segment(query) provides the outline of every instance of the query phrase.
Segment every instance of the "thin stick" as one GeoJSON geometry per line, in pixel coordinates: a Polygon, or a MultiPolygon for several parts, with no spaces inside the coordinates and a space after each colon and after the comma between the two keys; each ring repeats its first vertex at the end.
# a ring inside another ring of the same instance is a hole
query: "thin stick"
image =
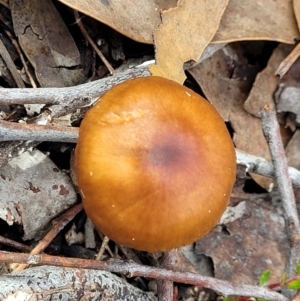
{"type": "MultiPolygon", "coordinates": [[[[64,214],[57,218],[53,220],[52,224],[54,224],[52,228],[38,244],[35,248],[31,250],[30,255],[34,255],[42,253],[48,246],[52,241],[60,232],[83,208],[82,204],[81,203],[74,206],[67,210],[64,214]]],[[[16,272],[21,271],[25,269],[28,265],[29,264],[21,264],[13,271],[16,272]]]]}
{"type": "Polygon", "coordinates": [[[0,235],[0,243],[11,247],[19,250],[23,252],[29,252],[33,249],[32,248],[28,246],[23,244],[7,238],[0,235]]]}
{"type": "Polygon", "coordinates": [[[4,44],[0,38],[0,53],[9,70],[15,81],[15,82],[19,88],[25,88],[25,85],[20,75],[17,70],[15,65],[13,61],[4,44]]]}
{"type": "Polygon", "coordinates": [[[151,75],[146,67],[137,67],[125,71],[114,76],[100,79],[99,80],[71,87],[51,88],[40,88],[36,89],[28,88],[0,88],[0,104],[5,104],[9,105],[14,104],[49,104],[66,106],[70,106],[74,100],[78,100],[82,99],[82,105],[89,105],[94,101],[102,94],[117,84],[133,78],[147,76],[151,75]]]}
{"type": "Polygon", "coordinates": [[[270,110],[267,106],[260,111],[261,115],[263,131],[265,137],[268,144],[274,167],[276,177],[278,184],[279,192],[281,196],[286,215],[287,215],[287,220],[289,232],[289,237],[292,239],[299,237],[300,240],[300,227],[299,218],[297,212],[296,204],[291,181],[289,177],[287,161],[284,149],[281,138],[280,131],[275,112],[270,110]]]}
{"type": "Polygon", "coordinates": [[[78,136],[78,128],[71,127],[44,125],[33,124],[17,123],[0,120],[0,141],[23,141],[21,140],[42,141],[62,142],[71,143],[76,143],[78,136]]]}
{"type": "Polygon", "coordinates": [[[106,236],[104,236],[100,249],[95,259],[97,260],[101,260],[103,256],[106,246],[107,246],[110,239],[106,236]]]}
{"type": "Polygon", "coordinates": [[[281,78],[285,75],[294,63],[298,58],[300,54],[300,43],[298,43],[294,49],[292,51],[280,64],[278,68],[275,73],[275,75],[277,75],[281,78]]]}
{"type": "Polygon", "coordinates": [[[262,126],[264,135],[268,144],[271,156],[274,166],[275,173],[279,191],[285,213],[285,221],[290,244],[290,248],[286,263],[286,270],[289,278],[295,273],[295,269],[300,257],[300,226],[294,194],[291,181],[289,175],[287,161],[281,138],[279,127],[276,117],[276,113],[266,106],[260,111],[262,122],[262,126]]]}
{"type": "Polygon", "coordinates": [[[74,15],[77,23],[82,33],[86,39],[90,44],[98,55],[109,71],[111,75],[115,75],[115,71],[102,53],[92,39],[86,30],[79,16],[78,11],[74,10],[74,15]]]}
{"type": "Polygon", "coordinates": [[[145,277],[195,285],[205,287],[213,290],[222,295],[227,296],[231,295],[250,296],[272,301],[289,301],[286,297],[265,287],[236,283],[231,282],[188,272],[179,272],[142,265],[129,261],[114,260],[102,261],[90,260],[75,258],[69,258],[56,256],[52,256],[43,254],[39,255],[30,255],[28,254],[0,251],[0,262],[11,263],[21,263],[28,264],[47,265],[68,267],[72,267],[110,271],[110,272],[123,274],[127,277],[145,277]]]}
{"type": "Polygon", "coordinates": [[[11,39],[12,43],[16,49],[19,55],[24,68],[26,74],[33,88],[36,88],[37,86],[33,78],[33,77],[30,72],[24,57],[23,53],[19,44],[17,41],[9,31],[5,30],[5,32],[10,39],[11,39]]]}
{"type": "MultiPolygon", "coordinates": [[[[236,149],[236,151],[237,163],[246,166],[246,171],[249,172],[255,173],[263,176],[271,178],[276,178],[273,163],[261,157],[255,156],[244,152],[238,149],[236,149]]],[[[296,188],[300,188],[300,171],[293,167],[288,167],[288,173],[294,187],[296,188]]]]}
{"type": "MultiPolygon", "coordinates": [[[[174,286],[173,281],[167,280],[159,280],[158,283],[158,301],[173,301],[174,296],[173,298],[174,286]]],[[[163,268],[171,270],[175,270],[176,268],[176,255],[177,249],[173,249],[163,254],[163,259],[161,264],[160,267],[163,268]]]]}

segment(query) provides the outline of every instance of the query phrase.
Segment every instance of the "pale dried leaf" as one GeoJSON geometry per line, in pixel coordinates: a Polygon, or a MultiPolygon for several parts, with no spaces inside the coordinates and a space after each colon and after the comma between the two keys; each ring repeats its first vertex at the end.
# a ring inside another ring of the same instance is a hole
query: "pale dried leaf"
{"type": "Polygon", "coordinates": [[[220,26],[212,42],[229,42],[241,40],[268,40],[286,43],[293,44],[295,39],[300,37],[299,32],[294,13],[292,0],[281,1],[267,0],[252,0],[248,1],[230,0],[229,3],[221,20],[220,26]]]}
{"type": "Polygon", "coordinates": [[[300,29],[300,0],[293,0],[293,5],[295,17],[297,21],[299,31],[300,29]]]}
{"type": "Polygon", "coordinates": [[[137,41],[144,43],[153,43],[153,30],[161,23],[160,10],[168,9],[168,8],[176,6],[176,0],[141,0],[137,1],[125,0],[120,1],[116,0],[104,0],[100,1],[88,0],[58,0],[61,2],[72,8],[81,12],[107,25],[126,36],[137,41]]]}
{"type": "Polygon", "coordinates": [[[15,32],[19,39],[20,45],[31,63],[35,69],[36,76],[39,82],[42,87],[60,87],[77,85],[84,82],[83,71],[79,68],[80,62],[80,55],[75,43],[67,28],[56,9],[50,0],[38,1],[40,0],[11,0],[11,8],[13,23],[15,32]]]}
{"type": "Polygon", "coordinates": [[[152,75],[160,76],[171,79],[180,83],[183,83],[186,77],[183,68],[183,64],[189,60],[193,60],[197,62],[200,58],[203,52],[213,37],[219,25],[220,19],[226,7],[228,0],[213,0],[209,1],[201,0],[179,0],[178,6],[162,13],[162,25],[154,32],[156,51],[156,65],[151,65],[149,69],[152,75]]]}
{"type": "Polygon", "coordinates": [[[68,176],[61,172],[48,157],[38,150],[31,152],[26,152],[19,156],[13,159],[6,165],[0,169],[0,217],[10,225],[15,224],[19,224],[23,226],[24,234],[24,239],[31,239],[41,237],[46,226],[48,226],[51,220],[69,207],[77,201],[76,193],[72,184],[68,176]]]}

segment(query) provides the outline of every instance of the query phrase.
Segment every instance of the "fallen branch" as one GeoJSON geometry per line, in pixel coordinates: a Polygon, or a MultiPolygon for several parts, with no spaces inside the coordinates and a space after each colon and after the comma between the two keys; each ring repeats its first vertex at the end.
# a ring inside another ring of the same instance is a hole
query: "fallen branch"
{"type": "Polygon", "coordinates": [[[47,125],[29,124],[23,123],[17,123],[0,120],[0,141],[36,141],[41,142],[46,141],[59,142],[63,142],[76,143],[78,136],[78,128],[72,127],[57,126],[47,125]]]}
{"type": "Polygon", "coordinates": [[[125,71],[114,76],[104,78],[91,82],[71,87],[51,88],[39,88],[35,89],[29,88],[0,88],[0,104],[4,104],[8,105],[15,104],[48,104],[64,106],[68,106],[75,100],[78,102],[82,102],[83,105],[89,105],[98,98],[101,94],[110,89],[115,85],[122,82],[136,77],[149,76],[150,74],[147,67],[136,67],[125,71]]]}
{"type": "Polygon", "coordinates": [[[46,265],[70,267],[74,267],[88,269],[102,270],[125,275],[127,277],[145,277],[182,283],[205,287],[211,289],[224,296],[234,295],[245,296],[249,296],[257,298],[262,298],[266,300],[289,301],[286,297],[265,287],[256,286],[231,282],[188,272],[179,272],[142,265],[140,265],[132,261],[113,260],[103,261],[99,261],[75,258],[70,258],[46,255],[45,254],[37,255],[29,255],[29,254],[0,251],[0,262],[11,263],[18,263],[40,265],[46,265]]]}

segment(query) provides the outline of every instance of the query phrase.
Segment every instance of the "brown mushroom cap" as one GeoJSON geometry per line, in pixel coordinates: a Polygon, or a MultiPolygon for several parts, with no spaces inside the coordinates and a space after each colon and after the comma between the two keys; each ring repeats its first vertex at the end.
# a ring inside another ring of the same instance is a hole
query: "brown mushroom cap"
{"type": "Polygon", "coordinates": [[[127,81],[114,87],[100,98],[93,108],[88,111],[81,125],[75,156],[75,167],[78,183],[83,199],[83,204],[87,214],[100,231],[118,243],[137,249],[151,252],[164,251],[194,242],[207,233],[216,225],[227,206],[235,179],[236,165],[235,151],[230,136],[222,119],[213,106],[193,91],[172,81],[158,77],[146,77],[127,81]]]}

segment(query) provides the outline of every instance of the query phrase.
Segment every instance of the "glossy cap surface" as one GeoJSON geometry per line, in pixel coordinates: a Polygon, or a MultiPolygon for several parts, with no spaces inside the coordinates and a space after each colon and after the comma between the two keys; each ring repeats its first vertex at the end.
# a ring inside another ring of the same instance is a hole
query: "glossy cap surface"
{"type": "Polygon", "coordinates": [[[235,179],[236,166],[235,151],[230,136],[222,119],[213,106],[193,91],[172,81],[158,77],[146,77],[127,81],[114,87],[100,98],[93,108],[88,111],[81,125],[75,156],[75,168],[85,210],[92,221],[100,231],[118,243],[140,250],[149,251],[164,251],[194,242],[207,233],[216,225],[227,206],[235,179]]]}

